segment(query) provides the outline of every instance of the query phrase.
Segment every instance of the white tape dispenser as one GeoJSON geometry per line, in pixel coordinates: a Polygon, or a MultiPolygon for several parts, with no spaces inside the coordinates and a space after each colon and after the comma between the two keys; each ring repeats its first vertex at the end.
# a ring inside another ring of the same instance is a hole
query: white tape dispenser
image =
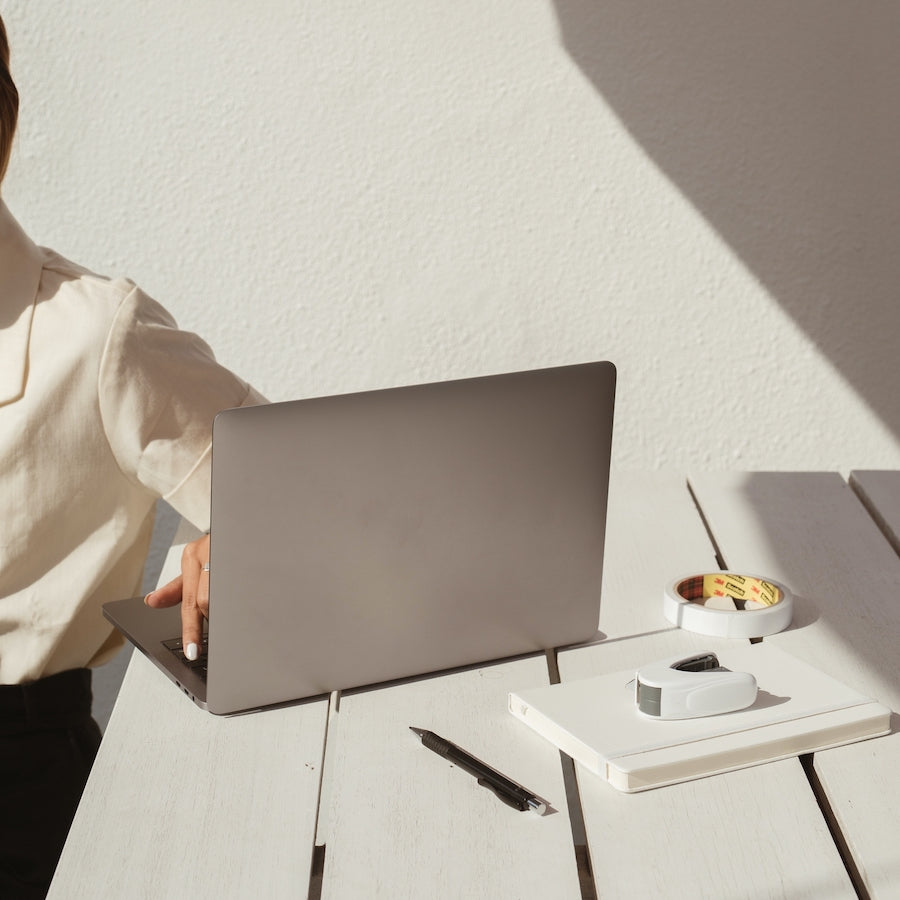
{"type": "Polygon", "coordinates": [[[662,719],[681,719],[715,715],[744,708],[753,704],[758,692],[756,678],[750,673],[732,671],[722,667],[715,653],[709,652],[685,658],[668,659],[643,666],[636,673],[635,701],[640,712],[650,717],[662,719]]]}

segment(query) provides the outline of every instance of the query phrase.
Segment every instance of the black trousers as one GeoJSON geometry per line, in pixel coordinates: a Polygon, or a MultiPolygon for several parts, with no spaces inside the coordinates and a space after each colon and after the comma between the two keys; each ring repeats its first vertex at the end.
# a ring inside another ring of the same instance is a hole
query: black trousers
{"type": "Polygon", "coordinates": [[[0,685],[0,898],[27,900],[45,897],[101,739],[100,729],[91,717],[91,672],[84,669],[65,672],[24,685],[0,685]]]}

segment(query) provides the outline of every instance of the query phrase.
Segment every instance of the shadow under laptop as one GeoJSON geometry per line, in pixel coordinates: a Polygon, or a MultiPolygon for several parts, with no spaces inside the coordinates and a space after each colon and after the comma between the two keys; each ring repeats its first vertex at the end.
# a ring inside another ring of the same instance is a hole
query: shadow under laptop
{"type": "Polygon", "coordinates": [[[484,677],[490,679],[495,672],[497,679],[501,677],[500,669],[508,664],[523,660],[543,657],[547,660],[548,672],[551,676],[555,668],[555,650],[538,650],[530,652],[486,661],[478,661],[459,666],[362,685],[300,699],[229,713],[227,717],[243,716],[251,714],[270,712],[319,702],[328,698],[333,712],[339,712],[342,698],[432,681],[454,675],[470,672],[481,671],[484,677]]]}

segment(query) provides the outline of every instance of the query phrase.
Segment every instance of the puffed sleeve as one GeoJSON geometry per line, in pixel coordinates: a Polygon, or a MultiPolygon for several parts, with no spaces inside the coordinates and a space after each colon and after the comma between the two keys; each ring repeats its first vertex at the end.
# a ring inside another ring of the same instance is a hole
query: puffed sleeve
{"type": "Polygon", "coordinates": [[[217,363],[209,346],[196,335],[179,330],[169,312],[134,286],[119,306],[110,329],[99,372],[98,389],[101,417],[107,440],[123,475],[164,499],[201,530],[209,528],[211,433],[214,416],[223,409],[266,402],[264,398],[227,369],[217,363]]]}

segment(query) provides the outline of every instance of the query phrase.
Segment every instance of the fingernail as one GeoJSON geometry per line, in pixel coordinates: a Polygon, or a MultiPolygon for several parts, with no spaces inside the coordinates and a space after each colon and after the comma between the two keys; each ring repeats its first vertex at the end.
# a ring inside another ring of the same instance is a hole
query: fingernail
{"type": "Polygon", "coordinates": [[[195,661],[198,657],[198,644],[192,642],[187,645],[185,649],[184,654],[187,659],[191,661],[195,661]]]}
{"type": "Polygon", "coordinates": [[[144,599],[144,603],[145,605],[149,605],[149,598],[153,596],[154,592],[151,592],[146,595],[144,599]]]}

